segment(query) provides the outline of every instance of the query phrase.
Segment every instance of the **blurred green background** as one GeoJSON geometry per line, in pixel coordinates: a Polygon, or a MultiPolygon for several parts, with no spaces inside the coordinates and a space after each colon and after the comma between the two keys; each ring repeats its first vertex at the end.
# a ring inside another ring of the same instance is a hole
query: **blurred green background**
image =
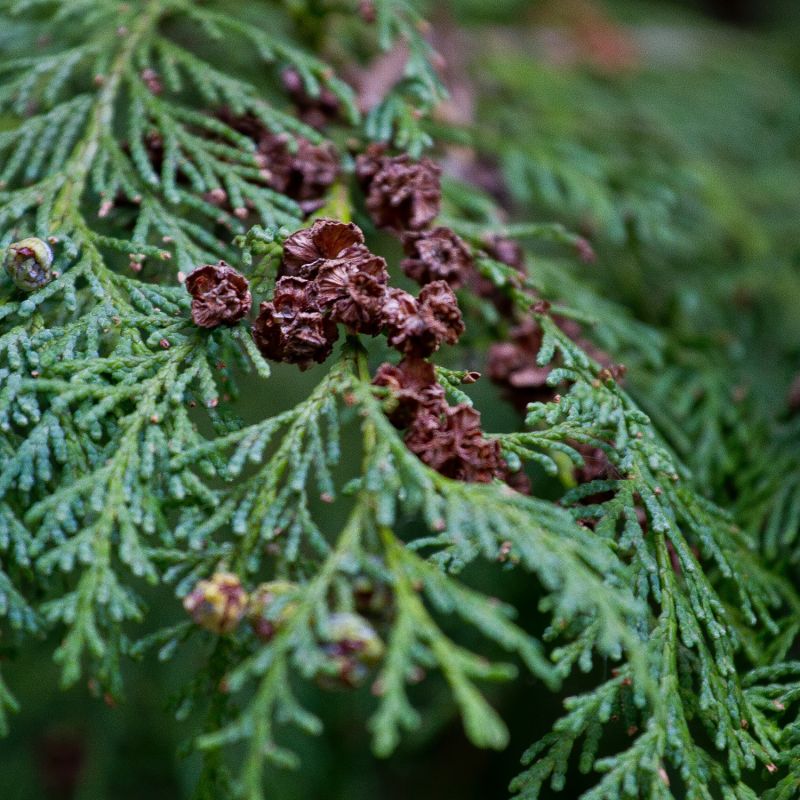
{"type": "MultiPolygon", "coordinates": [[[[589,236],[600,258],[590,267],[571,260],[557,266],[571,279],[596,285],[600,294],[625,304],[636,317],[668,331],[677,343],[712,338],[730,360],[723,363],[732,383],[746,375],[765,414],[780,415],[800,350],[800,248],[797,235],[800,156],[800,4],[792,0],[707,0],[703,2],[651,2],[583,0],[453,0],[435,4],[433,38],[445,57],[453,99],[437,124],[442,133],[455,123],[477,128],[482,152],[449,147],[440,154],[453,174],[477,182],[506,207],[509,218],[559,221],[589,236]]],[[[0,743],[0,799],[5,800],[156,800],[191,797],[198,759],[179,755],[196,720],[174,721],[165,701],[204,663],[205,652],[186,653],[171,663],[125,664],[125,700],[112,708],[87,685],[60,692],[50,641],[1,654],[7,681],[25,709],[13,719],[11,736],[0,743]]],[[[285,736],[304,758],[299,773],[269,770],[269,797],[278,800],[502,798],[525,747],[548,730],[559,713],[561,700],[526,679],[494,689],[491,696],[512,732],[511,746],[503,753],[479,752],[468,745],[436,676],[415,689],[425,709],[425,726],[386,762],[372,759],[364,723],[371,707],[369,690],[331,695],[306,686],[301,694],[327,725],[318,739],[285,736]]],[[[537,589],[525,575],[487,567],[466,573],[468,581],[517,605],[525,625],[536,628],[537,589]]],[[[237,410],[246,418],[272,413],[306,393],[320,373],[278,368],[267,392],[239,401],[237,410]]],[[[480,383],[475,394],[489,430],[509,429],[516,413],[480,383]]],[[[172,596],[149,596],[149,628],[175,621],[182,613],[172,596]]],[[[585,675],[564,688],[564,697],[593,678],[585,675]]],[[[483,355],[478,347],[469,357],[479,366],[483,355]]],[[[578,796],[580,778],[568,790],[578,796]]]]}

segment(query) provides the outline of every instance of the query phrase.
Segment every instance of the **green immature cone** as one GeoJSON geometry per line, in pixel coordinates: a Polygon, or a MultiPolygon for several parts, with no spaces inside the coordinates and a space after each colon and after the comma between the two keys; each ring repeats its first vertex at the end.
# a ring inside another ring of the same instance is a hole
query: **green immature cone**
{"type": "Polygon", "coordinates": [[[235,630],[247,609],[248,597],[236,575],[228,572],[217,572],[208,580],[201,580],[184,599],[184,608],[197,624],[217,634],[227,634],[235,630]]]}
{"type": "Polygon", "coordinates": [[[384,646],[382,641],[370,624],[358,614],[342,612],[331,615],[328,622],[328,634],[330,642],[352,650],[358,654],[360,660],[372,666],[379,662],[384,652],[384,646]]]}
{"type": "Polygon", "coordinates": [[[7,273],[16,287],[25,292],[33,292],[48,284],[56,276],[52,269],[53,253],[47,242],[35,237],[29,237],[9,245],[6,254],[4,265],[7,273]]]}
{"type": "Polygon", "coordinates": [[[325,688],[354,688],[362,685],[367,676],[369,668],[374,666],[382,659],[385,649],[383,642],[374,629],[364,618],[357,614],[348,612],[339,612],[330,615],[326,623],[322,648],[328,660],[330,669],[326,669],[320,676],[320,683],[325,688]]]}
{"type": "Polygon", "coordinates": [[[269,641],[278,631],[295,613],[298,605],[296,600],[291,598],[297,596],[299,587],[293,582],[282,580],[277,580],[260,584],[251,595],[247,614],[250,625],[256,636],[263,641],[269,641]]]}

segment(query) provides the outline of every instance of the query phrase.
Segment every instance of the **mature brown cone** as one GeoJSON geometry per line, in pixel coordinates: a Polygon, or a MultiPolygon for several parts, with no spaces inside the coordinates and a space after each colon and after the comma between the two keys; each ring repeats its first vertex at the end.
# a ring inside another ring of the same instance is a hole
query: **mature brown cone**
{"type": "MultiPolygon", "coordinates": [[[[507,398],[522,412],[530,402],[546,402],[551,400],[557,392],[556,388],[548,385],[547,380],[553,365],[539,366],[536,362],[542,342],[541,327],[533,319],[525,319],[511,330],[509,335],[510,341],[495,344],[490,347],[488,359],[488,372],[492,381],[504,387],[507,398]]],[[[621,382],[625,373],[624,366],[614,364],[606,353],[584,337],[581,326],[576,321],[554,316],[555,323],[592,358],[606,368],[609,377],[621,382]]]]}
{"type": "Polygon", "coordinates": [[[554,389],[546,383],[551,370],[550,366],[539,366],[536,360],[542,341],[542,330],[533,319],[526,319],[510,331],[510,341],[494,344],[490,347],[488,359],[488,372],[491,380],[505,388],[508,399],[522,411],[531,402],[542,402],[551,400],[555,393],[554,389]]]}
{"type": "Polygon", "coordinates": [[[328,311],[332,320],[346,325],[351,331],[373,335],[377,335],[383,326],[383,312],[388,274],[384,259],[369,252],[365,247],[357,245],[347,250],[343,257],[322,261],[313,288],[315,301],[321,310],[328,311]]]}
{"type": "Polygon", "coordinates": [[[257,158],[262,165],[264,179],[270,187],[296,200],[307,215],[324,205],[324,195],[338,177],[340,170],[340,161],[336,149],[328,142],[317,145],[300,136],[292,136],[286,133],[277,134],[270,131],[260,118],[252,114],[236,115],[228,108],[222,108],[216,111],[216,116],[231,128],[248,137],[256,144],[257,158]]]}
{"type": "Polygon", "coordinates": [[[446,409],[441,417],[423,413],[417,416],[406,434],[405,440],[408,447],[425,463],[447,477],[468,482],[489,482],[496,478],[505,478],[506,467],[501,455],[499,441],[484,439],[480,423],[480,413],[465,403],[446,409]]]}
{"type": "Polygon", "coordinates": [[[438,227],[428,231],[406,233],[403,238],[403,245],[407,257],[400,264],[406,275],[422,285],[438,280],[445,280],[454,290],[464,284],[474,267],[472,256],[465,243],[450,228],[438,227]]]}
{"type": "Polygon", "coordinates": [[[340,106],[339,100],[335,94],[325,87],[321,88],[317,96],[312,96],[306,89],[302,77],[296,69],[288,67],[281,74],[281,78],[284,88],[299,112],[298,117],[308,125],[317,129],[321,129],[328,123],[333,121],[339,116],[340,106]]]}
{"type": "Polygon", "coordinates": [[[373,380],[374,385],[390,388],[396,406],[388,414],[389,419],[396,427],[401,428],[409,426],[417,415],[424,413],[437,418],[446,408],[444,388],[437,382],[434,365],[419,357],[409,356],[401,360],[397,366],[385,362],[377,370],[373,380]]]}
{"type": "Polygon", "coordinates": [[[417,299],[400,289],[388,289],[383,313],[389,344],[407,355],[427,357],[437,350],[443,341],[453,345],[464,331],[464,325],[455,295],[445,281],[435,281],[423,287],[417,299]]]}
{"type": "Polygon", "coordinates": [[[323,218],[317,220],[309,227],[296,231],[284,241],[281,275],[299,275],[306,278],[314,278],[321,261],[342,257],[352,247],[364,244],[364,236],[360,228],[353,223],[346,223],[332,219],[323,218]]]}
{"type": "Polygon", "coordinates": [[[383,310],[383,322],[386,329],[388,343],[399,350],[419,357],[428,355],[437,349],[438,343],[433,332],[429,330],[420,315],[419,304],[414,296],[402,289],[391,287],[387,289],[383,310]]]}
{"type": "Polygon", "coordinates": [[[356,174],[366,194],[366,206],[377,227],[385,227],[398,231],[419,230],[429,225],[439,212],[441,197],[440,177],[441,168],[427,157],[415,162],[407,155],[391,157],[382,154],[382,149],[372,146],[356,160],[356,174]]]}
{"type": "Polygon", "coordinates": [[[493,234],[484,237],[483,240],[486,251],[491,257],[516,269],[520,272],[525,272],[524,259],[524,253],[519,243],[511,239],[493,234]]]}
{"type": "Polygon", "coordinates": [[[297,277],[285,277],[278,280],[272,302],[262,302],[259,314],[252,328],[253,338],[263,355],[273,360],[298,364],[301,369],[306,369],[314,362],[322,363],[330,354],[338,335],[337,324],[321,313],[313,301],[310,281],[297,277]]]}
{"type": "Polygon", "coordinates": [[[456,297],[452,290],[445,282],[440,280],[429,283],[421,289],[418,299],[423,315],[428,319],[440,326],[442,340],[449,344],[455,344],[464,331],[464,325],[456,297]]]}
{"type": "Polygon", "coordinates": [[[193,298],[191,308],[192,319],[198,327],[213,328],[223,324],[233,325],[248,314],[253,303],[247,279],[224,261],[220,261],[216,264],[209,264],[198,267],[187,276],[185,286],[193,298]]]}
{"type": "Polygon", "coordinates": [[[383,167],[388,157],[386,154],[386,145],[379,143],[373,143],[367,146],[365,151],[357,156],[355,166],[355,174],[360,186],[365,193],[368,191],[372,181],[375,176],[383,167]]]}
{"type": "Polygon", "coordinates": [[[286,134],[276,134],[266,133],[259,139],[258,150],[264,156],[269,174],[268,183],[272,188],[298,201],[302,209],[308,214],[324,205],[323,197],[328,189],[337,179],[340,171],[339,158],[335,148],[328,142],[316,145],[301,137],[296,138],[296,151],[292,152],[290,137],[286,134]]]}

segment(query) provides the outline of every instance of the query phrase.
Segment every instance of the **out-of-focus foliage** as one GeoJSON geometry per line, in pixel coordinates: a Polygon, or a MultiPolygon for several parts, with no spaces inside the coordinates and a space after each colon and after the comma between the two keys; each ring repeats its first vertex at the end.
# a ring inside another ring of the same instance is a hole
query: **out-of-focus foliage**
{"type": "MultiPolygon", "coordinates": [[[[783,541],[796,539],[797,525],[790,496],[797,485],[794,437],[783,432],[791,386],[800,364],[800,319],[795,310],[800,292],[800,251],[795,229],[800,158],[797,122],[800,112],[793,16],[785,10],[771,10],[785,25],[770,33],[737,31],[669,6],[654,4],[607,5],[575,2],[529,8],[530,34],[503,29],[486,36],[472,75],[479,86],[477,146],[501,168],[515,216],[556,218],[587,235],[600,256],[596,264],[581,269],[581,276],[667,333],[666,367],[632,372],[632,390],[711,494],[728,501],[738,498],[750,524],[772,514],[771,553],[780,527],[783,541]],[[769,476],[781,484],[783,501],[757,512],[752,490],[769,476]]],[[[576,270],[544,264],[542,272],[556,281],[576,270]]]]}

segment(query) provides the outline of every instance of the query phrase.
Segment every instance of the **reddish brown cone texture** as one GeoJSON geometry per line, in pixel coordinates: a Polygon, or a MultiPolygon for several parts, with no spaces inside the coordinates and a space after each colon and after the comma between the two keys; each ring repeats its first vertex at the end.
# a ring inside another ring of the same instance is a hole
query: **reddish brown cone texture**
{"type": "Polygon", "coordinates": [[[321,313],[312,299],[310,282],[300,277],[283,277],[277,281],[273,301],[261,303],[260,311],[252,329],[254,340],[261,351],[269,359],[297,364],[304,370],[314,362],[322,363],[330,354],[334,343],[338,337],[338,330],[335,322],[321,313]]]}
{"type": "Polygon", "coordinates": [[[399,231],[424,229],[438,215],[441,199],[440,177],[441,168],[427,157],[416,162],[406,155],[391,157],[384,154],[384,147],[372,144],[356,161],[356,175],[366,194],[366,206],[377,227],[385,227],[399,231]]]}
{"type": "Polygon", "coordinates": [[[266,358],[298,364],[304,369],[314,361],[321,362],[327,358],[338,335],[337,322],[346,325],[351,331],[376,335],[383,326],[383,314],[388,276],[385,260],[373,254],[366,248],[362,231],[355,224],[321,218],[308,228],[296,232],[285,240],[282,268],[283,276],[277,281],[273,301],[263,304],[253,329],[253,338],[266,358]]]}
{"type": "MultiPolygon", "coordinates": [[[[373,382],[392,391],[387,411],[394,425],[406,429],[406,444],[425,463],[445,475],[458,480],[484,482],[507,476],[498,442],[483,437],[479,413],[465,404],[448,408],[443,387],[437,382],[434,367],[424,359],[444,343],[455,344],[465,327],[449,280],[458,286],[472,262],[466,246],[448,229],[440,228],[425,234],[407,236],[406,248],[413,265],[403,265],[425,283],[417,298],[402,290],[389,287],[385,261],[366,249],[362,232],[354,225],[324,218],[289,237],[284,244],[282,271],[272,302],[263,303],[252,332],[256,343],[266,357],[298,364],[303,368],[329,356],[337,334],[336,323],[344,324],[353,331],[375,334],[385,327],[389,344],[405,354],[398,366],[383,364],[373,382]]],[[[388,167],[383,156],[377,155],[373,164],[363,157],[359,166],[360,178],[375,187],[375,177],[388,167]]],[[[419,197],[412,197],[403,209],[402,228],[413,227],[419,197]]],[[[409,198],[399,201],[395,211],[409,198]]],[[[388,166],[398,167],[395,158],[388,166]]]]}
{"type": "MultiPolygon", "coordinates": [[[[553,365],[539,366],[536,362],[542,342],[542,330],[533,319],[526,319],[510,331],[510,341],[491,345],[488,358],[488,370],[491,380],[505,388],[507,396],[520,410],[524,410],[528,403],[550,401],[557,390],[546,382],[553,365]]],[[[554,317],[556,324],[592,358],[605,367],[599,377],[621,381],[625,372],[624,366],[614,364],[607,354],[583,336],[581,326],[573,320],[554,317]]]]}
{"type": "Polygon", "coordinates": [[[193,299],[191,309],[192,318],[196,325],[205,328],[213,328],[223,324],[231,326],[247,315],[253,303],[246,278],[222,260],[216,264],[203,265],[192,271],[186,278],[185,285],[193,299]]]}
{"type": "Polygon", "coordinates": [[[362,246],[356,246],[340,258],[323,261],[314,280],[314,296],[320,308],[328,311],[332,320],[344,324],[352,331],[375,335],[380,332],[382,325],[382,312],[385,299],[388,276],[384,259],[374,255],[362,246]]]}
{"type": "Polygon", "coordinates": [[[287,238],[284,243],[282,267],[282,274],[291,275],[300,275],[307,278],[314,277],[317,269],[322,261],[343,257],[351,247],[364,244],[363,232],[354,223],[346,223],[330,219],[317,219],[310,228],[301,229],[287,238]]]}
{"type": "Polygon", "coordinates": [[[398,365],[384,364],[377,371],[373,383],[391,390],[393,403],[388,410],[389,418],[396,427],[407,428],[405,439],[406,445],[426,464],[447,477],[468,482],[489,482],[496,478],[507,478],[507,471],[498,442],[484,438],[480,425],[480,413],[465,404],[448,407],[442,386],[436,381],[434,366],[420,357],[412,356],[403,359],[398,365]]]}
{"type": "Polygon", "coordinates": [[[306,89],[301,75],[296,69],[289,67],[282,72],[281,78],[284,88],[297,108],[301,121],[319,130],[339,116],[340,104],[336,95],[327,88],[321,88],[316,96],[311,95],[306,89]]]}
{"type": "Polygon", "coordinates": [[[236,115],[226,108],[217,113],[218,118],[235,130],[252,139],[257,147],[258,157],[264,166],[264,179],[270,187],[294,199],[307,214],[316,210],[324,204],[324,196],[329,187],[337,180],[340,170],[339,157],[335,148],[329,142],[315,144],[300,136],[293,137],[285,133],[276,134],[269,131],[260,119],[252,115],[236,115]]]}
{"type": "Polygon", "coordinates": [[[450,229],[443,227],[438,227],[428,231],[406,233],[403,238],[403,245],[407,257],[401,262],[401,266],[406,275],[422,285],[438,280],[445,280],[454,290],[464,284],[473,266],[473,260],[465,243],[450,229]]]}
{"type": "Polygon", "coordinates": [[[436,381],[435,368],[431,363],[421,358],[411,356],[404,358],[397,366],[387,363],[381,365],[374,376],[373,383],[378,386],[386,387],[391,390],[395,406],[388,414],[390,420],[396,427],[403,428],[408,427],[419,414],[423,413],[437,417],[446,407],[444,388],[436,381]]]}
{"type": "Polygon", "coordinates": [[[267,134],[261,137],[258,148],[260,153],[264,156],[269,174],[268,183],[275,190],[285,194],[299,202],[304,211],[311,213],[322,205],[321,199],[327,190],[336,180],[339,174],[339,160],[335,148],[329,143],[316,145],[301,137],[295,139],[296,149],[292,148],[292,139],[286,134],[267,134]]]}
{"type": "Polygon", "coordinates": [[[406,434],[405,443],[423,462],[447,477],[468,482],[488,482],[505,476],[506,471],[498,441],[484,439],[480,424],[480,413],[465,403],[445,409],[443,416],[439,417],[424,413],[417,416],[406,434]]]}
{"type": "Polygon", "coordinates": [[[463,320],[454,293],[444,281],[435,281],[422,288],[417,299],[402,290],[389,288],[384,309],[384,319],[387,330],[389,344],[407,355],[428,356],[437,350],[442,343],[455,344],[464,330],[463,320]]]}

